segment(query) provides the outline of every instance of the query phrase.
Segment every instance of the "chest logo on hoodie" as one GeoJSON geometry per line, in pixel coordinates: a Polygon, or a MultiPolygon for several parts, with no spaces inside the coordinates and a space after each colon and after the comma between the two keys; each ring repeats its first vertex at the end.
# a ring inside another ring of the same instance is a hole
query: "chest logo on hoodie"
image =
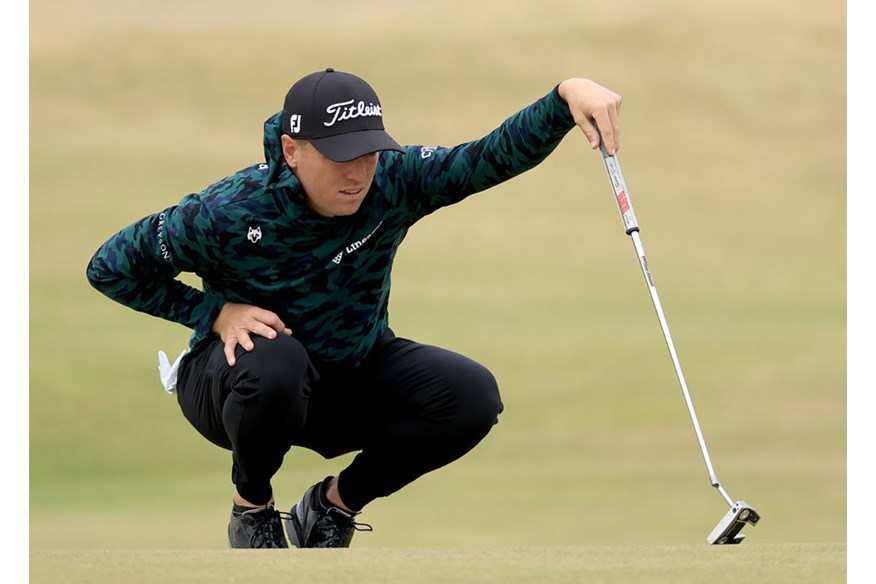
{"type": "Polygon", "coordinates": [[[346,246],[344,250],[343,250],[330,260],[336,264],[340,264],[344,256],[353,253],[362,247],[377,231],[382,226],[383,222],[382,219],[374,229],[363,238],[357,241],[355,241],[346,246]]]}
{"type": "Polygon", "coordinates": [[[262,234],[260,226],[256,227],[248,227],[247,239],[252,243],[256,243],[262,238],[262,234]]]}

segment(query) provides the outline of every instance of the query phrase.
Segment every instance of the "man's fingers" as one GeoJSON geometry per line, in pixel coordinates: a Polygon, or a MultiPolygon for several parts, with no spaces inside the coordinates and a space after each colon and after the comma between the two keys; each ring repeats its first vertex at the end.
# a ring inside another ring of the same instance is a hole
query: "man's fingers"
{"type": "Polygon", "coordinates": [[[275,339],[280,334],[291,336],[292,332],[275,313],[250,305],[226,302],[211,329],[218,334],[225,342],[224,353],[229,366],[234,366],[236,362],[235,352],[238,345],[242,347],[247,351],[252,351],[255,347],[250,335],[257,335],[270,339],[275,339]]]}
{"type": "Polygon", "coordinates": [[[225,341],[224,352],[227,362],[232,368],[236,362],[235,349],[238,344],[236,338],[230,338],[225,341]]]}
{"type": "Polygon", "coordinates": [[[599,140],[601,137],[606,151],[610,154],[616,154],[620,147],[620,127],[617,122],[617,118],[612,121],[607,115],[602,115],[598,118],[594,118],[590,128],[595,128],[592,130],[595,140],[591,135],[587,128],[582,127],[584,134],[590,142],[590,145],[595,149],[599,147],[599,140]],[[599,133],[594,129],[598,127],[599,133]]]}
{"type": "Polygon", "coordinates": [[[276,339],[279,333],[287,336],[292,336],[292,330],[286,327],[281,324],[273,328],[263,323],[255,323],[250,331],[250,332],[269,339],[276,339]]]}
{"type": "Polygon", "coordinates": [[[282,327],[278,330],[262,322],[256,321],[250,330],[250,332],[269,339],[275,339],[279,333],[283,331],[285,327],[282,327]]]}
{"type": "Polygon", "coordinates": [[[619,106],[619,101],[616,103],[609,104],[605,107],[600,109],[593,114],[593,121],[599,129],[600,134],[607,152],[611,155],[616,154],[619,149],[620,145],[619,106]]]}
{"type": "Polygon", "coordinates": [[[610,153],[614,154],[620,149],[620,135],[619,112],[619,102],[616,107],[610,107],[608,110],[608,116],[607,125],[611,130],[610,153]]]}
{"type": "Polygon", "coordinates": [[[593,149],[599,148],[600,137],[595,125],[587,117],[582,115],[576,120],[577,124],[584,134],[593,149]]]}
{"type": "Polygon", "coordinates": [[[246,331],[240,330],[235,336],[231,336],[225,341],[224,352],[229,366],[234,366],[236,362],[236,357],[235,352],[238,345],[242,347],[248,352],[254,350],[254,344],[249,335],[246,331]]]}
{"type": "Polygon", "coordinates": [[[584,134],[593,149],[599,148],[601,138],[608,153],[612,155],[616,153],[620,145],[620,131],[617,114],[616,110],[603,109],[595,113],[592,119],[582,115],[577,121],[577,124],[584,134]]]}
{"type": "Polygon", "coordinates": [[[606,139],[606,147],[610,154],[614,154],[620,149],[620,128],[619,117],[622,100],[621,96],[612,92],[609,100],[606,105],[604,119],[606,126],[604,133],[610,132],[611,139],[606,139]]]}
{"type": "MultiPolygon", "coordinates": [[[[278,315],[269,311],[264,311],[264,314],[260,314],[261,318],[258,319],[277,333],[284,333],[288,329],[278,315]]],[[[267,337],[270,338],[275,338],[275,335],[267,337]]],[[[269,336],[264,334],[261,336],[269,336]]]]}
{"type": "Polygon", "coordinates": [[[249,332],[242,330],[238,334],[238,344],[244,348],[248,352],[253,350],[254,344],[250,337],[249,332]]]}
{"type": "Polygon", "coordinates": [[[566,102],[577,125],[584,133],[592,148],[598,148],[601,140],[608,154],[615,154],[620,146],[620,138],[619,115],[622,97],[618,94],[588,79],[580,78],[573,78],[563,81],[558,87],[559,96],[566,102]]]}
{"type": "Polygon", "coordinates": [[[604,143],[605,148],[609,155],[615,155],[617,148],[617,137],[615,133],[616,129],[611,123],[606,112],[601,118],[596,120],[597,126],[599,127],[601,136],[604,143]]]}

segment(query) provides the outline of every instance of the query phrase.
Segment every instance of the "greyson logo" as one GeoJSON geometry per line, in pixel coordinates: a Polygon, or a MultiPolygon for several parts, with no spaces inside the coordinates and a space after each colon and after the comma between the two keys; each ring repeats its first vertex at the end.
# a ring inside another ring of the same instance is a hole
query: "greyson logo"
{"type": "Polygon", "coordinates": [[[247,235],[247,239],[252,243],[256,243],[262,238],[262,234],[260,226],[256,227],[249,227],[247,235]]]}
{"type": "Polygon", "coordinates": [[[165,226],[166,214],[162,212],[158,215],[157,238],[158,248],[162,258],[169,261],[172,258],[165,239],[165,226]]]}
{"type": "Polygon", "coordinates": [[[367,117],[371,116],[382,117],[381,106],[370,103],[366,105],[364,101],[359,100],[356,104],[354,98],[350,100],[330,105],[326,108],[326,113],[333,117],[329,122],[323,122],[323,126],[330,127],[337,122],[343,121],[360,117],[367,117]]]}

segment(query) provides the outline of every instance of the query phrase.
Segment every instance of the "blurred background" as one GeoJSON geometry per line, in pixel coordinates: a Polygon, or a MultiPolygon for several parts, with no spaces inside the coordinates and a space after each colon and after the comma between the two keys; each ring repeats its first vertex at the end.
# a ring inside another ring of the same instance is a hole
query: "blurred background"
{"type": "MultiPolygon", "coordinates": [[[[179,352],[191,331],[115,304],[90,288],[83,274],[92,252],[117,230],[262,158],[262,122],[281,108],[286,89],[301,76],[329,66],[367,78],[381,96],[388,130],[402,143],[452,145],[480,137],[570,76],[587,76],[623,95],[621,161],[642,229],[642,238],[718,475],[732,496],[753,503],[765,520],[748,532],[760,542],[838,542],[846,538],[846,17],[844,4],[811,0],[730,3],[545,0],[538,2],[296,2],[33,0],[30,4],[30,334],[29,448],[31,549],[224,548],[230,492],[230,454],[206,442],[190,427],[158,381],[156,351],[179,352]]],[[[363,517],[376,531],[357,536],[355,546],[538,545],[701,543],[727,507],[710,484],[640,269],[618,215],[599,155],[574,130],[544,164],[512,181],[429,217],[412,229],[396,260],[390,324],[401,335],[460,351],[490,367],[501,384],[506,411],[490,435],[471,455],[370,506],[363,517]]],[[[290,507],[308,486],[343,467],[350,457],[328,461],[294,448],[273,484],[279,507],[290,507]]]]}

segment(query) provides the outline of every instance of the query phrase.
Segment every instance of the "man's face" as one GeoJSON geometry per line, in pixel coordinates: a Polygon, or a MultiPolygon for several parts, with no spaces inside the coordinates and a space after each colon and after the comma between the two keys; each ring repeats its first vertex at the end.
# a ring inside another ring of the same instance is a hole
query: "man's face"
{"type": "Polygon", "coordinates": [[[309,207],[317,214],[327,217],[352,215],[358,210],[372,184],[377,164],[378,153],[372,153],[348,162],[335,162],[327,158],[308,142],[294,140],[286,134],[282,138],[284,157],[303,187],[309,207]]]}

